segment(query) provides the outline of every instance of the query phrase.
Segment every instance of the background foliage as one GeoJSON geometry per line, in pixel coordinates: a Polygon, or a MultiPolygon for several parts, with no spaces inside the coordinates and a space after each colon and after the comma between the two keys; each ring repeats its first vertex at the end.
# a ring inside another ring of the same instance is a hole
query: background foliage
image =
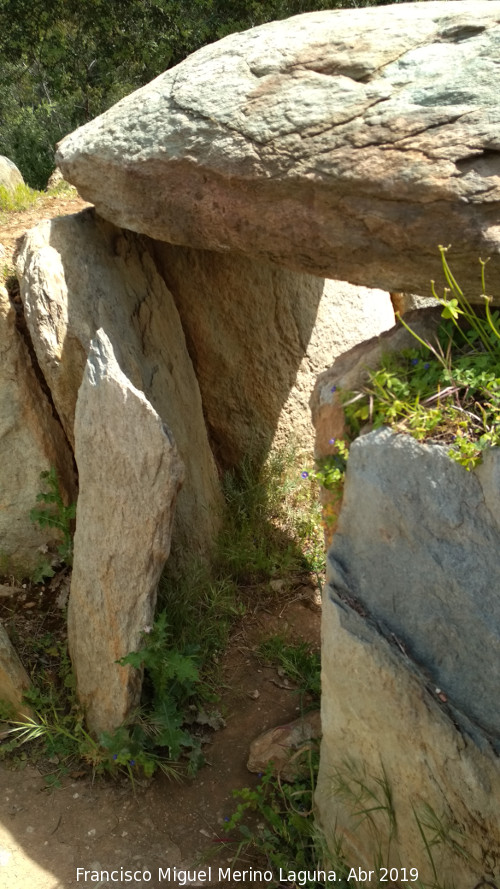
{"type": "Polygon", "coordinates": [[[32,188],[44,188],[54,167],[54,144],[65,135],[104,111],[123,97],[182,60],[193,51],[230,33],[303,12],[329,8],[383,5],[379,0],[110,0],[0,0],[0,152],[15,162],[32,188]]]}

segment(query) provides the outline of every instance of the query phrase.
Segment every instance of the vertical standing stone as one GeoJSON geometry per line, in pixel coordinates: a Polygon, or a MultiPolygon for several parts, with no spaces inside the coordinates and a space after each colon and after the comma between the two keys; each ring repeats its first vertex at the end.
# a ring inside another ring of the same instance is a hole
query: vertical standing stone
{"type": "Polygon", "coordinates": [[[121,724],[140,698],[141,676],[130,667],[117,665],[116,661],[138,647],[142,629],[151,622],[155,605],[157,583],[170,550],[171,531],[176,498],[183,479],[183,466],[168,430],[143,393],[132,385],[119,368],[110,341],[102,329],[92,341],[76,408],[75,425],[75,452],[80,482],[74,550],[74,563],[68,614],[69,648],[76,676],[78,695],[86,711],[88,725],[94,732],[111,731],[121,724]]]}
{"type": "Polygon", "coordinates": [[[58,531],[52,527],[41,528],[30,520],[30,513],[43,486],[40,477],[41,472],[55,467],[62,496],[67,504],[74,499],[74,485],[72,455],[62,428],[36,375],[28,348],[17,328],[15,310],[4,287],[0,286],[0,571],[22,577],[32,574],[44,558],[50,560],[50,554],[42,557],[42,551],[55,550],[59,539],[58,531]]]}
{"type": "Polygon", "coordinates": [[[23,703],[23,695],[31,686],[30,680],[14,648],[4,627],[0,623],[0,701],[11,706],[19,719],[28,717],[33,719],[33,713],[30,707],[23,703]]]}

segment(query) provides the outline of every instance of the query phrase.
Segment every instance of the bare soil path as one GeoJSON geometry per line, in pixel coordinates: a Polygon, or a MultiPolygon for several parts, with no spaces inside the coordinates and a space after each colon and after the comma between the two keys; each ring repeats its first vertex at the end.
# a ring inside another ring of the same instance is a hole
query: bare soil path
{"type": "MultiPolygon", "coordinates": [[[[116,783],[79,776],[65,778],[61,789],[48,790],[41,774],[31,764],[13,771],[0,764],[0,889],[67,889],[77,885],[105,889],[147,886],[151,889],[182,884],[173,879],[174,869],[200,870],[203,861],[212,866],[212,880],[188,885],[231,885],[218,879],[218,866],[227,867],[235,849],[222,828],[225,820],[236,808],[232,790],[255,784],[257,778],[245,769],[250,741],[265,730],[297,718],[299,705],[296,689],[286,688],[275,670],[262,664],[254,652],[260,640],[278,632],[319,647],[319,607],[310,608],[315,590],[303,591],[241,620],[223,661],[220,707],[227,725],[215,734],[205,753],[207,762],[195,779],[178,784],[159,776],[133,790],[129,782],[116,783]],[[77,879],[77,868],[92,870],[127,870],[150,873],[151,879],[101,881],[77,879]],[[171,879],[158,880],[158,870],[171,867],[171,879]]],[[[0,214],[0,266],[12,267],[14,254],[25,231],[43,219],[77,212],[88,205],[76,195],[46,198],[40,205],[20,213],[0,214]]],[[[251,885],[278,886],[277,882],[252,881],[251,885]]]]}
{"type": "MultiPolygon", "coordinates": [[[[259,640],[277,632],[319,645],[319,613],[310,609],[310,598],[301,599],[245,619],[233,639],[224,660],[220,708],[227,722],[205,750],[207,762],[195,779],[177,784],[161,775],[136,788],[135,795],[130,784],[74,777],[65,778],[61,789],[48,790],[42,775],[31,765],[12,771],[0,765],[0,889],[65,889],[76,884],[110,889],[127,885],[159,887],[182,885],[173,879],[158,881],[158,869],[198,870],[211,863],[213,879],[197,885],[226,886],[230,884],[218,881],[218,867],[228,867],[235,849],[224,830],[224,819],[230,817],[236,807],[233,789],[255,785],[257,778],[245,769],[250,741],[266,729],[294,720],[300,708],[296,689],[286,687],[277,672],[257,659],[255,649],[259,640]],[[92,870],[126,869],[151,872],[152,881],[86,882],[77,879],[77,868],[92,870]]],[[[252,881],[252,885],[278,886],[277,882],[252,881]]]]}
{"type": "Polygon", "coordinates": [[[0,267],[4,265],[9,267],[13,265],[14,257],[18,250],[23,236],[28,230],[43,220],[59,216],[78,212],[86,207],[91,206],[78,195],[75,190],[68,194],[64,193],[51,195],[45,195],[33,206],[28,209],[9,213],[0,211],[0,267]]]}

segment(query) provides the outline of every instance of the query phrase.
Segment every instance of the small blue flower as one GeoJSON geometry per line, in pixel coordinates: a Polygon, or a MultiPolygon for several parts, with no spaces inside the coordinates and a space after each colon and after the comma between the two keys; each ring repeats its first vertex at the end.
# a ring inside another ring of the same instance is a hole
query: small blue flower
{"type": "Polygon", "coordinates": [[[261,772],[259,772],[257,776],[258,778],[262,778],[263,777],[263,773],[261,772]]]}
{"type": "Polygon", "coordinates": [[[309,473],[307,471],[303,471],[301,474],[301,477],[305,479],[309,477],[309,473]]]}
{"type": "Polygon", "coordinates": [[[116,761],[118,757],[116,753],[114,754],[113,754],[112,758],[115,762],[116,761]]]}
{"type": "Polygon", "coordinates": [[[418,364],[419,360],[418,358],[414,358],[412,359],[411,360],[411,365],[416,366],[418,364]]]}
{"type": "Polygon", "coordinates": [[[224,822],[227,822],[225,823],[229,822],[230,818],[229,820],[229,817],[225,816],[227,817],[224,817],[224,822]]]}
{"type": "Polygon", "coordinates": [[[337,388],[335,384],[334,386],[331,387],[331,392],[333,393],[335,392],[337,388]]]}
{"type": "Polygon", "coordinates": [[[331,438],[329,441],[329,444],[332,445],[334,444],[336,440],[335,438],[331,438]]]}
{"type": "Polygon", "coordinates": [[[429,361],[424,364],[424,368],[425,370],[429,369],[430,365],[429,361]]]}
{"type": "Polygon", "coordinates": [[[134,759],[130,759],[132,760],[129,760],[129,765],[133,767],[136,763],[134,759]]]}

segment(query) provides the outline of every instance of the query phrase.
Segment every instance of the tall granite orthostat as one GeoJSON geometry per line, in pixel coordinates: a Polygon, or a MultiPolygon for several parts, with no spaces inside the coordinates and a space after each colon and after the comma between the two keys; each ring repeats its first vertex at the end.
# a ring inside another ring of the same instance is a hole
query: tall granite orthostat
{"type": "Polygon", "coordinates": [[[68,644],[77,682],[78,696],[85,709],[88,725],[93,732],[111,731],[121,725],[140,700],[141,677],[136,669],[116,664],[117,660],[138,649],[144,629],[152,623],[160,574],[169,555],[175,503],[184,475],[184,469],[171,433],[143,394],[130,383],[118,366],[111,343],[103,330],[98,330],[91,344],[75,411],[75,454],[80,480],[74,543],[74,560],[68,611],[68,644]]]}

